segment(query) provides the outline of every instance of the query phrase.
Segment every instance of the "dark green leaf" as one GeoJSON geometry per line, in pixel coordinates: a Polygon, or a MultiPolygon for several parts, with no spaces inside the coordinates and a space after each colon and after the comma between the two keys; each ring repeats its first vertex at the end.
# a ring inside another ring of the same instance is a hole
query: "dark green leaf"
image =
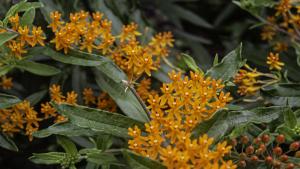
{"type": "Polygon", "coordinates": [[[21,18],[20,21],[20,25],[23,26],[28,25],[32,25],[33,22],[35,17],[35,8],[29,8],[29,9],[25,11],[25,12],[21,18]]]}
{"type": "Polygon", "coordinates": [[[19,61],[16,66],[18,68],[32,73],[37,75],[44,76],[52,76],[57,74],[60,73],[60,70],[52,66],[46,65],[47,64],[36,63],[36,62],[21,60],[23,61],[19,61]]]}
{"type": "Polygon", "coordinates": [[[33,153],[33,156],[32,156],[28,159],[34,163],[39,164],[49,164],[47,165],[54,164],[60,164],[66,156],[66,153],[58,152],[49,152],[47,153],[33,153]]]}
{"type": "Polygon", "coordinates": [[[14,96],[1,93],[0,94],[0,109],[3,109],[11,107],[16,104],[22,101],[18,98],[14,96]]]}
{"type": "Polygon", "coordinates": [[[12,140],[6,136],[2,134],[0,134],[0,147],[2,147],[9,150],[14,151],[18,151],[18,148],[12,140]]]}
{"type": "Polygon", "coordinates": [[[66,153],[72,155],[76,155],[78,152],[76,146],[71,140],[64,136],[57,136],[57,143],[62,146],[66,153]]]}
{"type": "Polygon", "coordinates": [[[1,46],[6,42],[13,39],[18,36],[18,34],[14,32],[2,32],[4,33],[0,33],[0,46],[1,46]]]}
{"type": "Polygon", "coordinates": [[[36,132],[34,132],[33,136],[36,137],[40,138],[44,138],[54,134],[57,135],[62,135],[71,137],[74,136],[91,136],[101,134],[100,132],[96,132],[89,129],[80,127],[68,122],[68,123],[55,124],[45,129],[40,130],[36,132]]]}
{"type": "Polygon", "coordinates": [[[206,76],[213,77],[211,78],[218,79],[222,79],[223,81],[227,81],[230,79],[234,76],[235,76],[239,69],[243,66],[244,62],[241,55],[242,47],[242,43],[239,47],[232,51],[223,58],[221,62],[214,66],[206,72],[206,76]]]}
{"type": "Polygon", "coordinates": [[[165,169],[167,168],[160,163],[156,161],[154,161],[146,157],[144,157],[133,152],[125,149],[124,151],[123,149],[123,155],[125,158],[130,167],[134,169],[165,169]]]}
{"type": "Polygon", "coordinates": [[[295,133],[292,129],[284,125],[281,125],[276,128],[276,132],[277,132],[284,135],[287,141],[290,142],[294,141],[294,138],[297,138],[298,135],[296,134],[295,133]]]}
{"type": "Polygon", "coordinates": [[[113,80],[109,77],[109,74],[105,74],[95,69],[94,68],[94,72],[96,80],[96,81],[99,87],[110,95],[118,105],[125,114],[129,117],[133,119],[138,120],[142,122],[146,122],[150,120],[147,116],[147,112],[143,109],[143,105],[142,104],[138,99],[132,90],[129,89],[125,91],[127,87],[124,83],[120,82],[119,83],[113,80]]]}
{"type": "Polygon", "coordinates": [[[182,54],[183,58],[183,60],[188,67],[195,72],[203,72],[197,65],[194,59],[190,56],[186,54],[182,54]]]}
{"type": "Polygon", "coordinates": [[[201,123],[197,125],[193,131],[193,138],[197,138],[201,135],[206,133],[210,136],[216,138],[214,139],[218,140],[224,136],[224,135],[230,131],[236,126],[249,123],[258,123],[256,124],[264,123],[268,123],[274,120],[279,118],[283,111],[284,107],[281,107],[275,106],[273,107],[261,107],[250,110],[233,111],[223,110],[216,112],[214,116],[209,120],[201,123]]]}
{"type": "Polygon", "coordinates": [[[109,112],[102,110],[98,109],[94,109],[82,106],[76,106],[65,104],[60,104],[58,105],[54,103],[53,104],[57,111],[67,117],[71,123],[80,127],[87,128],[88,128],[93,131],[107,133],[105,134],[110,134],[116,136],[128,138],[127,129],[136,125],[142,128],[143,128],[143,123],[137,121],[122,115],[115,113],[109,112]]]}
{"type": "Polygon", "coordinates": [[[41,101],[48,92],[48,90],[42,90],[40,91],[39,91],[35,93],[32,94],[25,99],[26,100],[28,100],[31,104],[32,106],[35,105],[41,101]]]}
{"type": "Polygon", "coordinates": [[[111,154],[106,153],[102,152],[98,153],[87,153],[87,161],[90,162],[100,165],[119,164],[118,160],[111,154]]]}
{"type": "Polygon", "coordinates": [[[10,65],[3,65],[5,66],[1,66],[0,69],[0,77],[6,74],[11,70],[12,70],[14,66],[10,65]]]}
{"type": "Polygon", "coordinates": [[[297,118],[293,111],[292,112],[291,108],[286,108],[284,112],[283,111],[284,120],[285,124],[290,128],[293,129],[297,124],[297,118]]]}
{"type": "Polygon", "coordinates": [[[276,83],[276,84],[262,88],[262,91],[268,93],[268,94],[273,96],[290,97],[300,97],[300,83],[276,83]]]}

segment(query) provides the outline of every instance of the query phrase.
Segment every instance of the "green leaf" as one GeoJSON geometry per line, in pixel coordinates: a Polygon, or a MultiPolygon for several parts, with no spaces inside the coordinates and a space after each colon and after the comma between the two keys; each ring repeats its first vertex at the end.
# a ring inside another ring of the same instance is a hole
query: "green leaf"
{"type": "Polygon", "coordinates": [[[44,76],[52,76],[60,73],[60,70],[52,66],[51,66],[44,64],[34,62],[30,61],[22,60],[17,63],[16,67],[22,70],[24,70],[32,73],[37,75],[44,76]]]}
{"type": "Polygon", "coordinates": [[[227,81],[234,77],[238,71],[244,64],[241,53],[242,49],[242,43],[239,47],[232,51],[223,58],[221,62],[214,66],[210,69],[207,71],[205,75],[211,77],[215,79],[222,79],[223,81],[227,81]]]}
{"type": "Polygon", "coordinates": [[[273,96],[290,97],[300,97],[300,83],[275,83],[277,84],[267,86],[267,87],[262,88],[262,91],[268,93],[268,94],[273,96]]]}
{"type": "Polygon", "coordinates": [[[285,124],[290,128],[293,129],[297,124],[297,118],[295,114],[294,113],[291,108],[285,108],[287,109],[283,112],[284,120],[285,124]]]}
{"type": "Polygon", "coordinates": [[[10,65],[3,65],[5,66],[1,66],[0,69],[0,77],[7,74],[8,72],[14,68],[14,66],[10,65]]]}
{"type": "Polygon", "coordinates": [[[28,100],[31,104],[32,106],[35,105],[41,101],[48,92],[48,90],[42,90],[40,91],[39,91],[30,95],[31,96],[26,97],[25,100],[28,100]]]}
{"type": "Polygon", "coordinates": [[[100,165],[104,165],[117,164],[117,165],[121,163],[111,154],[103,152],[98,152],[96,153],[87,153],[87,161],[90,162],[100,165]]]}
{"type": "Polygon", "coordinates": [[[77,106],[65,104],[59,104],[52,103],[53,105],[57,110],[57,111],[68,118],[69,122],[80,127],[87,128],[88,128],[93,131],[107,133],[105,134],[110,134],[115,136],[128,138],[129,137],[127,133],[128,128],[136,125],[140,127],[141,128],[143,128],[143,123],[140,122],[119,114],[105,111],[103,110],[98,109],[94,109],[82,106],[77,106]]]}
{"type": "Polygon", "coordinates": [[[219,58],[218,54],[216,54],[213,61],[213,66],[216,66],[219,62],[219,58]]]}
{"type": "Polygon", "coordinates": [[[109,94],[118,105],[123,112],[129,117],[133,119],[138,120],[142,122],[146,122],[150,120],[149,119],[147,115],[147,113],[144,109],[142,104],[136,96],[133,90],[129,89],[125,84],[121,82],[117,82],[110,78],[109,79],[109,74],[105,74],[95,69],[94,68],[95,79],[98,85],[101,89],[109,94]]]}
{"type": "Polygon", "coordinates": [[[0,94],[0,109],[2,109],[9,108],[18,103],[22,101],[18,98],[14,96],[1,93],[0,94]]]}
{"type": "Polygon", "coordinates": [[[247,11],[253,15],[255,16],[259,16],[262,12],[265,7],[273,7],[276,3],[276,1],[270,0],[239,0],[234,0],[233,3],[237,5],[243,9],[247,11]]]}
{"type": "Polygon", "coordinates": [[[92,136],[101,134],[101,132],[97,132],[93,131],[88,128],[83,128],[75,125],[71,123],[67,122],[68,123],[61,123],[52,125],[45,129],[40,130],[33,133],[33,136],[39,138],[43,138],[47,137],[51,135],[62,135],[71,137],[78,136],[92,136]]]}
{"type": "Polygon", "coordinates": [[[34,163],[39,164],[48,164],[46,165],[55,164],[60,164],[66,156],[68,154],[61,152],[49,152],[47,153],[33,153],[33,156],[32,156],[28,159],[34,163]]]}
{"type": "Polygon", "coordinates": [[[167,168],[160,163],[156,161],[149,159],[151,158],[144,157],[133,152],[129,150],[124,149],[123,151],[123,155],[128,164],[129,164],[130,168],[137,169],[165,169],[167,168]]]}
{"type": "Polygon", "coordinates": [[[38,8],[43,7],[43,4],[39,2],[30,2],[22,1],[12,6],[6,14],[6,15],[3,21],[4,25],[7,26],[8,21],[10,17],[15,15],[16,13],[21,12],[27,11],[28,9],[33,8],[38,8]]]}
{"type": "Polygon", "coordinates": [[[195,72],[203,72],[197,65],[194,59],[190,56],[186,54],[182,54],[183,58],[183,60],[188,67],[195,72]]]}
{"type": "Polygon", "coordinates": [[[10,138],[3,134],[0,134],[0,147],[2,147],[9,150],[14,151],[18,151],[18,148],[15,144],[10,138]]]}
{"type": "Polygon", "coordinates": [[[214,137],[216,141],[223,137],[224,135],[230,131],[236,126],[243,125],[241,124],[254,123],[259,124],[264,123],[268,123],[274,120],[279,118],[282,113],[285,107],[281,107],[275,106],[273,107],[260,107],[250,110],[231,111],[225,110],[221,110],[215,113],[212,118],[197,125],[194,129],[192,135],[193,138],[197,138],[201,135],[207,133],[210,137],[214,137]]]}
{"type": "Polygon", "coordinates": [[[18,34],[14,32],[2,32],[4,33],[0,33],[0,46],[1,46],[6,42],[13,39],[18,36],[18,34]]]}
{"type": "Polygon", "coordinates": [[[57,136],[57,143],[62,146],[66,153],[72,155],[76,155],[78,152],[76,146],[71,140],[64,136],[57,136]]]}
{"type": "Polygon", "coordinates": [[[292,42],[292,46],[294,47],[297,57],[297,65],[300,66],[300,44],[296,42],[292,42]]]}
{"type": "Polygon", "coordinates": [[[35,17],[35,8],[29,8],[29,9],[25,11],[25,12],[21,18],[20,21],[20,25],[23,26],[28,25],[32,25],[33,22],[35,17]]]}
{"type": "Polygon", "coordinates": [[[200,26],[206,28],[212,28],[213,26],[202,18],[196,14],[187,9],[181,7],[181,6],[173,4],[172,4],[169,6],[172,10],[173,14],[177,16],[194,24],[198,26],[200,26]]]}
{"type": "Polygon", "coordinates": [[[294,141],[294,138],[297,138],[297,136],[299,137],[293,130],[285,125],[281,125],[277,127],[275,131],[279,133],[284,135],[287,141],[290,142],[294,141]]]}

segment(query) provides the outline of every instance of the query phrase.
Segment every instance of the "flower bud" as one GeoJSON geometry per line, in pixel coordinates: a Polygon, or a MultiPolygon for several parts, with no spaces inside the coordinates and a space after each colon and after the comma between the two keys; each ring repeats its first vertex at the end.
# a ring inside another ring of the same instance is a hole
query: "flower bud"
{"type": "Polygon", "coordinates": [[[270,136],[266,134],[265,133],[262,137],[262,141],[265,143],[268,143],[270,140],[270,136]]]}
{"type": "Polygon", "coordinates": [[[238,165],[243,168],[247,167],[246,166],[246,161],[242,160],[243,161],[240,161],[238,165]]]}
{"type": "Polygon", "coordinates": [[[273,160],[273,159],[271,156],[267,156],[265,159],[265,161],[267,164],[271,164],[273,160]]]}
{"type": "Polygon", "coordinates": [[[241,142],[242,144],[246,144],[250,141],[249,140],[248,136],[242,136],[241,138],[241,142]]]}
{"type": "Polygon", "coordinates": [[[286,169],[294,169],[295,167],[296,166],[292,163],[288,163],[286,167],[286,169]]]}
{"type": "Polygon", "coordinates": [[[293,142],[292,145],[291,143],[289,148],[291,151],[295,151],[298,150],[300,146],[300,142],[293,142]]]}
{"type": "Polygon", "coordinates": [[[288,156],[285,154],[284,154],[279,157],[280,161],[284,162],[288,161],[288,156]]]}
{"type": "Polygon", "coordinates": [[[276,138],[276,142],[280,144],[285,142],[285,136],[282,134],[278,135],[276,138]]]}
{"type": "Polygon", "coordinates": [[[281,155],[283,151],[282,151],[281,147],[280,147],[276,146],[278,147],[273,148],[273,153],[279,156],[280,155],[281,155]]]}
{"type": "Polygon", "coordinates": [[[246,154],[249,154],[247,155],[252,154],[254,153],[254,147],[252,146],[248,146],[246,149],[246,154]]]}
{"type": "Polygon", "coordinates": [[[255,155],[251,157],[251,161],[253,162],[257,162],[258,161],[258,157],[255,155]]]}

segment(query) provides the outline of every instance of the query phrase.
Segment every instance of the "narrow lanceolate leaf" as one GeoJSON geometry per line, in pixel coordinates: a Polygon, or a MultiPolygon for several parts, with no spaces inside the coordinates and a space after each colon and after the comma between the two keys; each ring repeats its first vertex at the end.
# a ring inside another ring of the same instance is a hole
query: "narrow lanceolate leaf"
{"type": "Polygon", "coordinates": [[[21,26],[30,25],[32,25],[33,22],[35,17],[35,8],[29,8],[29,9],[25,11],[25,12],[21,18],[20,21],[21,26]]]}
{"type": "Polygon", "coordinates": [[[300,83],[279,83],[263,88],[262,87],[262,91],[268,93],[268,94],[273,96],[290,97],[300,97],[300,83]]]}
{"type": "Polygon", "coordinates": [[[47,127],[49,128],[43,129],[33,133],[33,136],[39,138],[43,138],[47,137],[51,135],[62,135],[71,137],[78,136],[91,136],[103,134],[101,132],[97,132],[93,131],[88,128],[83,128],[71,123],[67,122],[67,123],[54,124],[54,125],[47,127]]]}
{"type": "Polygon", "coordinates": [[[6,74],[11,70],[13,69],[13,66],[11,65],[3,65],[5,66],[1,66],[0,69],[0,77],[6,74]]]}
{"type": "Polygon", "coordinates": [[[11,107],[16,104],[22,101],[18,98],[14,96],[1,93],[0,94],[0,109],[3,109],[11,107]]]}
{"type": "Polygon", "coordinates": [[[190,69],[194,71],[195,72],[202,72],[202,71],[198,66],[195,61],[192,57],[186,54],[182,54],[183,58],[183,60],[188,67],[190,69]]]}
{"type": "Polygon", "coordinates": [[[300,68],[300,44],[296,42],[293,42],[292,45],[294,47],[297,57],[297,64],[300,68]]]}
{"type": "Polygon", "coordinates": [[[48,164],[46,165],[55,164],[60,164],[66,156],[66,153],[60,152],[49,152],[47,153],[33,153],[33,156],[32,156],[28,159],[34,163],[39,164],[48,164]]]}
{"type": "Polygon", "coordinates": [[[142,122],[146,122],[150,120],[149,119],[147,115],[147,113],[143,107],[142,103],[139,100],[135,94],[134,91],[127,87],[124,83],[120,82],[117,82],[109,78],[109,74],[107,75],[103,73],[96,69],[94,69],[95,79],[99,87],[110,95],[118,105],[124,113],[125,114],[129,117],[133,119],[138,120],[142,122]]]}
{"type": "Polygon", "coordinates": [[[118,160],[111,154],[103,152],[90,152],[92,153],[87,153],[87,161],[90,162],[100,165],[109,165],[111,164],[120,165],[120,161],[119,163],[118,160]]]}
{"type": "Polygon", "coordinates": [[[76,155],[78,152],[76,146],[71,140],[64,136],[57,136],[57,143],[61,146],[62,146],[66,153],[73,155],[76,155]]]}
{"type": "Polygon", "coordinates": [[[205,133],[206,133],[210,136],[215,138],[217,140],[223,137],[224,135],[230,131],[236,126],[248,123],[268,123],[274,120],[279,118],[283,111],[285,107],[273,106],[275,107],[260,107],[252,110],[248,110],[234,111],[223,110],[216,112],[214,116],[209,120],[201,123],[196,126],[193,132],[193,137],[196,138],[205,133]]]}
{"type": "Polygon", "coordinates": [[[87,128],[88,128],[93,131],[107,133],[105,134],[110,134],[115,136],[128,138],[127,129],[136,125],[142,128],[143,128],[143,123],[122,115],[97,109],[94,109],[82,106],[76,106],[65,104],[59,104],[52,103],[55,108],[56,108],[58,112],[62,114],[68,118],[69,122],[80,127],[87,128]]]}
{"type": "Polygon", "coordinates": [[[123,155],[125,159],[130,167],[130,168],[137,169],[165,169],[167,168],[160,163],[156,161],[149,159],[151,158],[144,157],[133,152],[125,149],[124,151],[123,149],[123,155]]]}
{"type": "Polygon", "coordinates": [[[284,122],[286,125],[287,126],[292,129],[297,125],[297,118],[295,114],[294,113],[291,108],[287,107],[289,108],[286,108],[284,112],[283,111],[284,122]]]}
{"type": "Polygon", "coordinates": [[[244,61],[242,58],[241,52],[242,50],[242,43],[239,47],[232,51],[223,58],[221,62],[214,66],[206,72],[206,76],[213,77],[211,78],[218,79],[222,79],[223,81],[227,81],[234,77],[240,68],[244,65],[244,61]]]}
{"type": "Polygon", "coordinates": [[[40,91],[39,91],[28,96],[28,98],[27,96],[25,100],[28,100],[31,104],[32,106],[35,105],[41,101],[48,92],[48,90],[42,90],[40,91]]]}
{"type": "Polygon", "coordinates": [[[13,32],[2,32],[4,33],[0,33],[0,46],[1,46],[6,42],[13,39],[18,36],[18,34],[13,32]]]}
{"type": "Polygon", "coordinates": [[[2,134],[0,134],[0,147],[10,150],[14,151],[18,151],[18,148],[12,140],[6,136],[2,134]]]}
{"type": "Polygon", "coordinates": [[[36,62],[21,60],[23,61],[19,61],[16,66],[18,68],[32,73],[37,75],[44,76],[52,76],[57,74],[60,73],[60,70],[52,66],[46,65],[47,64],[36,63],[36,62]]]}

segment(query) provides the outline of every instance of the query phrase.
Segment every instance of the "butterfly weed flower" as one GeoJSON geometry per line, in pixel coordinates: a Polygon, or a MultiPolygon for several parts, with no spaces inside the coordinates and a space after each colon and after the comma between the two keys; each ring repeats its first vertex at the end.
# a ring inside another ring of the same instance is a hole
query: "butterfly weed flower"
{"type": "Polygon", "coordinates": [[[224,86],[221,81],[203,77],[202,74],[190,72],[190,77],[182,77],[180,73],[171,72],[169,76],[172,82],[163,85],[161,94],[152,95],[148,97],[149,108],[151,111],[151,121],[145,124],[145,132],[140,130],[136,125],[128,129],[128,134],[133,138],[127,142],[130,149],[144,156],[152,159],[161,161],[168,169],[183,168],[230,168],[235,169],[236,165],[231,161],[226,161],[222,158],[230,153],[231,148],[226,141],[218,143],[215,149],[212,149],[213,138],[210,138],[205,134],[196,139],[191,139],[191,133],[193,128],[198,124],[208,119],[218,110],[225,107],[227,102],[231,100],[230,94],[222,91],[224,86]]]}
{"type": "Polygon", "coordinates": [[[92,89],[90,88],[85,88],[83,91],[83,98],[85,105],[95,104],[96,102],[96,96],[95,98],[94,93],[92,89]]]}
{"type": "Polygon", "coordinates": [[[13,86],[12,77],[2,76],[1,79],[0,85],[3,89],[7,90],[12,88],[13,86]]]}
{"type": "Polygon", "coordinates": [[[121,32],[118,34],[112,34],[112,23],[110,20],[103,18],[103,14],[99,12],[95,12],[90,16],[87,12],[83,11],[75,13],[71,13],[68,22],[60,20],[61,14],[56,11],[51,13],[51,19],[52,21],[49,26],[56,36],[50,41],[55,44],[56,50],[63,50],[66,55],[71,48],[89,52],[99,53],[111,58],[118,66],[126,72],[131,79],[136,79],[145,73],[149,76],[151,75],[151,71],[156,70],[159,66],[161,57],[166,57],[169,53],[168,48],[173,46],[174,39],[172,33],[170,32],[159,33],[152,38],[149,43],[140,43],[139,37],[143,35],[138,30],[138,24],[132,23],[123,26],[121,32]]]}
{"type": "Polygon", "coordinates": [[[265,62],[269,65],[269,69],[272,70],[277,70],[279,71],[283,68],[281,67],[285,65],[284,64],[282,61],[281,63],[279,59],[279,55],[280,54],[276,53],[275,54],[271,52],[271,54],[270,52],[267,58],[267,62],[265,62]]]}

